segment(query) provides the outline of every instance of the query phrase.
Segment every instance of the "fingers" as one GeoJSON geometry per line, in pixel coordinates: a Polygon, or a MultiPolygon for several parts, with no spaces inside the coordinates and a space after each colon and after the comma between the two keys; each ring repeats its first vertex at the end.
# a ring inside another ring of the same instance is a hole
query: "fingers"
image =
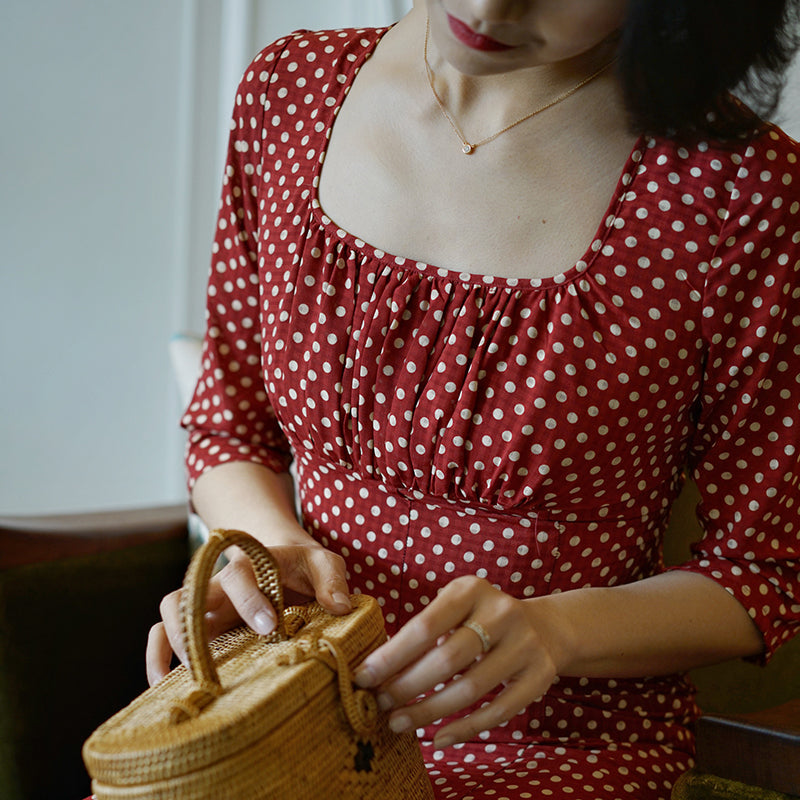
{"type": "Polygon", "coordinates": [[[180,619],[180,607],[181,591],[177,590],[167,595],[162,599],[159,609],[162,619],[161,626],[163,630],[161,635],[166,638],[171,649],[182,662],[186,660],[185,648],[183,643],[180,619]]]}
{"type": "MultiPolygon", "coordinates": [[[[481,597],[488,592],[497,592],[491,585],[479,578],[458,578],[448,584],[430,604],[401,628],[390,641],[371,653],[357,669],[354,678],[355,682],[363,688],[375,687],[397,675],[419,658],[434,648],[439,638],[456,628],[469,617],[481,597]]],[[[470,634],[477,646],[480,653],[480,644],[474,634],[470,634]]]]}
{"type": "MultiPolygon", "coordinates": [[[[271,547],[271,553],[278,563],[287,595],[302,600],[313,596],[327,610],[335,614],[346,614],[352,609],[345,574],[344,560],[340,556],[320,547],[279,547],[271,547]]],[[[251,563],[247,557],[234,555],[230,563],[216,575],[209,590],[209,633],[211,637],[243,621],[257,633],[267,635],[275,629],[277,622],[275,610],[258,587],[251,563]],[[219,589],[214,595],[215,581],[219,589]]]]}
{"type": "Polygon", "coordinates": [[[316,599],[325,609],[334,614],[345,614],[352,610],[348,587],[345,575],[345,562],[341,556],[321,548],[307,549],[306,562],[310,582],[313,588],[316,599]]]}
{"type": "MultiPolygon", "coordinates": [[[[210,640],[244,621],[256,632],[266,634],[275,628],[275,614],[266,598],[259,590],[249,564],[237,560],[230,563],[211,580],[208,587],[205,619],[207,636],[210,640]]],[[[180,606],[182,590],[178,590],[165,596],[162,600],[159,608],[162,620],[151,628],[146,649],[146,668],[149,685],[153,685],[169,672],[173,651],[184,664],[187,660],[182,634],[180,606]]]]}
{"type": "Polygon", "coordinates": [[[149,632],[146,651],[146,671],[148,683],[151,687],[163,678],[169,672],[173,651],[165,631],[164,623],[160,622],[153,626],[149,632]]]}
{"type": "MultiPolygon", "coordinates": [[[[397,677],[382,687],[378,699],[380,706],[385,709],[402,706],[419,696],[433,687],[450,680],[453,676],[462,672],[474,662],[480,652],[480,645],[474,634],[463,628],[459,628],[443,642],[427,652],[397,677]]],[[[487,691],[494,687],[490,686],[487,691]]]]}
{"type": "Polygon", "coordinates": [[[212,640],[222,633],[242,624],[241,616],[222,587],[220,580],[216,577],[211,580],[208,588],[205,617],[207,637],[212,640]]]}
{"type": "MultiPolygon", "coordinates": [[[[255,632],[262,635],[267,635],[275,629],[277,622],[277,616],[271,605],[259,588],[249,559],[242,557],[234,559],[217,574],[216,578],[222,591],[239,617],[255,632]]],[[[230,612],[222,601],[216,617],[230,616],[230,612]]]]}
{"type": "Polygon", "coordinates": [[[396,709],[390,718],[390,726],[396,731],[419,728],[473,706],[498,687],[506,686],[491,702],[451,723],[437,733],[435,746],[442,747],[472,738],[479,732],[503,723],[543,695],[556,676],[555,662],[527,604],[500,591],[485,581],[475,578],[458,578],[443,589],[434,601],[408,623],[387,643],[368,656],[356,672],[355,681],[364,687],[380,687],[378,702],[382,709],[396,709]]]}
{"type": "MultiPolygon", "coordinates": [[[[546,659],[533,659],[513,643],[506,641],[481,660],[474,661],[471,667],[437,691],[410,705],[400,706],[390,719],[391,728],[396,731],[422,727],[474,705],[499,686],[506,684],[506,688],[486,706],[475,710],[438,732],[436,738],[437,748],[474,737],[481,731],[505,722],[544,693],[555,678],[554,672],[547,667],[546,659]]],[[[392,699],[396,697],[395,683],[391,685],[392,699]]]]}
{"type": "Polygon", "coordinates": [[[278,563],[284,588],[285,605],[303,603],[315,598],[328,611],[335,614],[345,614],[352,610],[346,578],[345,563],[342,557],[319,546],[276,546],[269,550],[278,563]]]}
{"type": "MultiPolygon", "coordinates": [[[[208,638],[212,639],[243,622],[258,634],[266,635],[272,632],[277,624],[276,614],[269,601],[259,589],[250,560],[234,547],[229,563],[210,580],[208,588],[205,619],[208,638]]],[[[345,573],[345,564],[342,557],[320,547],[293,546],[271,548],[271,552],[278,562],[285,586],[287,602],[304,602],[313,597],[328,611],[335,614],[346,614],[352,609],[345,573]]],[[[152,628],[148,637],[146,660],[148,680],[151,686],[169,672],[173,651],[185,664],[186,658],[181,628],[180,607],[181,590],[166,595],[160,606],[162,621],[152,628]]]]}
{"type": "MultiPolygon", "coordinates": [[[[434,747],[440,749],[475,738],[483,731],[496,727],[509,720],[533,702],[539,699],[547,689],[551,681],[532,680],[533,676],[526,671],[513,681],[489,703],[466,716],[440,729],[434,737],[434,747]],[[539,691],[534,687],[539,684],[539,691]]],[[[437,718],[447,716],[450,712],[443,712],[437,718]]],[[[464,681],[455,681],[454,686],[464,681]]]]}

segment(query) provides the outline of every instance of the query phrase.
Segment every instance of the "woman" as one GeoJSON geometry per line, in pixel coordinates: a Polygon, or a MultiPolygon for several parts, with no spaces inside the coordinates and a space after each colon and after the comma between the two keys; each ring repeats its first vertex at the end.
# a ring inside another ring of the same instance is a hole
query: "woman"
{"type": "MultiPolygon", "coordinates": [[[[421,728],[424,750],[439,798],[665,798],[692,756],[693,691],[683,671],[732,657],[767,658],[800,624],[797,588],[798,325],[800,238],[797,145],[777,129],[759,123],[726,95],[754,63],[776,76],[790,55],[784,36],[786,3],[658,3],[626,0],[427,0],[388,31],[298,32],[265,49],[248,68],[237,96],[210,280],[203,374],[185,419],[193,505],[210,526],[246,529],[276,551],[289,589],[346,614],[350,589],[377,595],[393,638],[360,665],[358,683],[375,688],[396,729],[421,728]],[[665,572],[660,553],[661,538],[687,464],[701,491],[705,535],[692,562],[665,572]],[[303,519],[297,522],[287,468],[294,458],[303,519]]],[[[244,620],[261,634],[271,631],[276,618],[237,554],[214,582],[208,610],[212,636],[244,620]]],[[[151,683],[167,672],[172,650],[181,653],[176,594],[166,597],[147,649],[151,683]]]]}

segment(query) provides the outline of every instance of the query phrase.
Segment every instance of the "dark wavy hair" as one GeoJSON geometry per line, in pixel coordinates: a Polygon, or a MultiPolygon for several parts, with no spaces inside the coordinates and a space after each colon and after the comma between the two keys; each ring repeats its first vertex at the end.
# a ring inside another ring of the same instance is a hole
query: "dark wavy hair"
{"type": "Polygon", "coordinates": [[[745,137],[759,132],[776,109],[784,83],[786,69],[800,45],[800,0],[629,0],[628,14],[621,35],[618,69],[632,128],[641,133],[674,137],[708,135],[722,140],[745,137]],[[734,91],[746,104],[737,100],[734,91]]]}

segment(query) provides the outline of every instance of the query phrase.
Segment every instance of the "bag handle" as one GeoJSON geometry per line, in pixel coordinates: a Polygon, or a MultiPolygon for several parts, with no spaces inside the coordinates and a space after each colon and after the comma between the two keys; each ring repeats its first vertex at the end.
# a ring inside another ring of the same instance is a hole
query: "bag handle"
{"type": "Polygon", "coordinates": [[[284,617],[284,601],[279,569],[277,563],[267,548],[249,534],[236,530],[215,529],[210,533],[207,541],[196,551],[185,576],[181,597],[180,608],[183,639],[193,679],[199,691],[211,695],[209,701],[220,694],[222,689],[218,673],[207,641],[205,613],[209,583],[217,560],[227,548],[234,545],[240,547],[251,560],[258,587],[271,603],[276,613],[277,623],[275,631],[267,637],[269,641],[283,641],[287,639],[284,617]]]}
{"type": "MultiPolygon", "coordinates": [[[[251,560],[258,587],[271,603],[276,613],[277,621],[276,629],[264,639],[270,642],[286,641],[290,634],[286,626],[283,592],[278,565],[268,549],[251,535],[235,530],[215,529],[195,554],[185,576],[180,604],[182,632],[194,686],[188,697],[172,702],[170,722],[175,725],[198,716],[223,690],[207,639],[205,615],[208,587],[217,559],[230,546],[239,546],[251,560]]],[[[354,730],[361,735],[367,735],[376,724],[378,709],[374,695],[369,690],[354,690],[351,671],[346,659],[335,642],[317,637],[307,648],[301,648],[284,659],[284,663],[296,663],[310,657],[322,661],[338,675],[339,690],[346,716],[354,730]]],[[[293,633],[297,624],[306,621],[301,609],[293,608],[293,620],[289,622],[293,633]]]]}

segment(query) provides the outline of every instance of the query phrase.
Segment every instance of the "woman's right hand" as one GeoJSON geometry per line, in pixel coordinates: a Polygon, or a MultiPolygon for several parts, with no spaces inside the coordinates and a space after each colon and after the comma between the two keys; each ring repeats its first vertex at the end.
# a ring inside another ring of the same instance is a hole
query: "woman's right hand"
{"type": "MultiPolygon", "coordinates": [[[[231,561],[210,580],[207,598],[206,624],[209,640],[243,623],[259,634],[266,635],[276,627],[276,614],[266,597],[258,588],[249,558],[239,548],[232,548],[228,554],[231,561]]],[[[351,609],[344,559],[316,544],[310,545],[270,546],[270,552],[279,564],[286,605],[306,602],[315,599],[327,610],[336,615],[347,614],[351,609]]],[[[180,610],[181,589],[164,596],[160,606],[162,620],[151,628],[147,643],[146,662],[148,683],[152,686],[168,673],[174,652],[185,663],[186,657],[181,635],[180,610]]]]}

